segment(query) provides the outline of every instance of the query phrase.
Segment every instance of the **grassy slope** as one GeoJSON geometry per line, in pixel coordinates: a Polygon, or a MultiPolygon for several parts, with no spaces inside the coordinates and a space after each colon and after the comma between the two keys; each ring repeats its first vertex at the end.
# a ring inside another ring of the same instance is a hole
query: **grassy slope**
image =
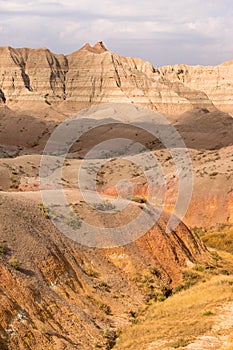
{"type": "Polygon", "coordinates": [[[202,238],[202,239],[207,246],[217,249],[226,251],[232,254],[233,254],[233,231],[231,230],[225,230],[222,232],[212,232],[205,234],[202,238]]]}
{"type": "Polygon", "coordinates": [[[160,340],[161,346],[157,345],[152,349],[164,349],[168,346],[178,348],[186,345],[191,342],[197,337],[204,334],[210,330],[221,312],[218,307],[230,301],[233,301],[233,256],[227,253],[220,252],[218,260],[218,269],[211,271],[202,271],[202,280],[190,289],[180,291],[161,303],[153,303],[141,316],[136,319],[134,324],[123,333],[118,340],[115,349],[121,350],[125,349],[130,350],[137,350],[150,349],[149,345],[154,342],[160,340]],[[229,276],[223,276],[224,271],[228,271],[229,276]]]}

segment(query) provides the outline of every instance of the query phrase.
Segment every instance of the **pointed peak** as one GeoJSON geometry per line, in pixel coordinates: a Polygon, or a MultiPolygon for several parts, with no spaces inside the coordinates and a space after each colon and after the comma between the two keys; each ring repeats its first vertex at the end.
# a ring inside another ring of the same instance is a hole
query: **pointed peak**
{"type": "Polygon", "coordinates": [[[80,50],[87,50],[91,49],[91,45],[89,43],[85,43],[81,48],[80,50]]]}
{"type": "Polygon", "coordinates": [[[106,47],[105,46],[102,41],[98,42],[93,46],[93,50],[94,49],[100,53],[107,51],[108,51],[106,47]]]}
{"type": "Polygon", "coordinates": [[[88,43],[87,43],[79,50],[86,50],[93,53],[100,54],[104,52],[108,51],[104,45],[102,41],[99,42],[98,42],[93,46],[92,46],[88,43]]]}

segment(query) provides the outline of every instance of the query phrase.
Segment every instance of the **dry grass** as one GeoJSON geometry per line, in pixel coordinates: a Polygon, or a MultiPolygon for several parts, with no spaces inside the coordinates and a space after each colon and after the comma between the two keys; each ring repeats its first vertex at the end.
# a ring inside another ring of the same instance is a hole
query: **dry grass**
{"type": "MultiPolygon", "coordinates": [[[[188,290],[184,290],[170,297],[162,303],[153,303],[144,313],[141,317],[137,319],[137,323],[133,325],[124,332],[118,340],[115,349],[121,350],[126,349],[128,350],[147,349],[149,344],[159,340],[161,341],[161,349],[163,349],[167,346],[172,346],[176,348],[184,346],[191,342],[197,337],[209,331],[215,322],[218,315],[220,306],[228,302],[233,300],[233,276],[213,275],[205,273],[207,279],[199,283],[188,290]]],[[[221,263],[226,268],[232,271],[233,261],[233,256],[227,253],[219,252],[221,263]]],[[[160,349],[159,345],[156,349],[160,349]]]]}
{"type": "Polygon", "coordinates": [[[202,240],[203,240],[205,244],[213,248],[217,249],[224,250],[232,254],[233,254],[233,231],[231,230],[227,230],[223,232],[214,232],[208,233],[203,236],[202,235],[202,240]]]}

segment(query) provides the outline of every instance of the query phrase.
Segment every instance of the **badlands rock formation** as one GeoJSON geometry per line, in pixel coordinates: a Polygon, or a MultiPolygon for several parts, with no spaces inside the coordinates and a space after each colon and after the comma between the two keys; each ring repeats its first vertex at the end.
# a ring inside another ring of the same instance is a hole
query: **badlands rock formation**
{"type": "MultiPolygon", "coordinates": [[[[117,330],[125,327],[136,312],[146,301],[170,295],[173,288],[182,282],[185,271],[196,263],[209,264],[210,256],[200,239],[191,233],[183,223],[175,231],[169,234],[164,231],[168,217],[164,214],[155,226],[141,238],[125,247],[106,249],[87,248],[68,239],[58,231],[40,210],[40,195],[32,194],[1,193],[0,200],[1,240],[0,263],[1,282],[0,287],[0,346],[1,350],[50,349],[56,350],[65,349],[111,349],[114,344],[117,330]],[[15,266],[14,261],[19,262],[20,266],[15,266]]],[[[76,202],[76,206],[83,214],[95,219],[95,215],[88,213],[88,206],[83,206],[82,202],[76,202]]],[[[131,205],[131,212],[142,210],[136,205],[131,205]]],[[[106,215],[102,220],[106,225],[106,215]]]]}
{"type": "Polygon", "coordinates": [[[67,56],[54,54],[45,48],[39,49],[14,49],[10,47],[0,47],[0,99],[2,104],[6,104],[15,110],[31,108],[33,102],[33,107],[52,107],[64,112],[73,112],[93,104],[112,102],[129,102],[142,105],[158,111],[170,114],[178,114],[194,107],[205,108],[213,111],[216,107],[227,112],[233,112],[233,102],[232,98],[233,88],[233,61],[225,63],[215,67],[177,65],[155,68],[151,64],[140,59],[127,58],[116,54],[106,49],[101,41],[92,47],[88,44],[84,45],[81,49],[67,56]]]}
{"type": "MultiPolygon", "coordinates": [[[[170,117],[190,149],[194,168],[194,194],[186,221],[191,226],[218,225],[222,223],[233,224],[232,203],[232,118],[216,108],[231,112],[232,72],[233,64],[229,63],[218,67],[196,67],[180,66],[156,68],[142,60],[122,57],[107,50],[101,42],[92,47],[88,44],[69,56],[52,54],[48,49],[14,49],[7,46],[0,49],[0,179],[0,350],[47,349],[55,350],[92,349],[100,348],[109,350],[114,346],[118,332],[136,320],[135,316],[149,300],[162,301],[180,286],[191,286],[190,276],[197,278],[194,267],[215,268],[213,258],[199,238],[181,222],[171,234],[165,230],[170,214],[163,212],[157,223],[141,236],[125,246],[105,249],[96,249],[83,246],[69,239],[58,230],[49,219],[60,220],[65,217],[57,214],[57,206],[51,213],[42,203],[41,195],[38,190],[41,155],[49,137],[58,124],[57,121],[45,119],[64,119],[69,115],[92,104],[115,102],[122,107],[124,101],[138,112],[139,108],[130,102],[166,113],[184,115],[170,117]]],[[[83,200],[77,182],[77,170],[84,155],[99,141],[124,135],[143,144],[156,154],[167,178],[169,200],[175,199],[176,181],[176,170],[167,151],[146,134],[124,124],[114,128],[110,125],[90,130],[73,145],[64,164],[61,180],[67,198],[77,216],[74,222],[73,216],[67,218],[66,225],[80,224],[81,220],[100,227],[120,227],[144,211],[150,215],[151,203],[132,200],[122,213],[106,214],[96,211],[83,200]]],[[[98,190],[106,197],[114,194],[115,186],[121,179],[121,175],[135,183],[135,195],[146,196],[147,190],[143,176],[135,165],[121,163],[121,159],[116,158],[97,173],[98,190]]],[[[97,120],[108,117],[116,118],[116,105],[100,105],[105,109],[101,112],[98,105],[95,116],[97,120]]],[[[119,115],[133,118],[127,122],[135,122],[135,113],[123,113],[121,109],[119,115]]],[[[79,117],[88,120],[88,110],[83,110],[79,117]]],[[[85,191],[92,192],[87,179],[85,191]]],[[[90,159],[92,166],[86,169],[92,171],[94,162],[90,159]]],[[[56,176],[57,166],[52,171],[56,176]]],[[[165,210],[172,210],[167,204],[165,210]]],[[[129,236],[135,232],[125,232],[129,236]]],[[[154,176],[158,175],[155,167],[154,176]]]]}

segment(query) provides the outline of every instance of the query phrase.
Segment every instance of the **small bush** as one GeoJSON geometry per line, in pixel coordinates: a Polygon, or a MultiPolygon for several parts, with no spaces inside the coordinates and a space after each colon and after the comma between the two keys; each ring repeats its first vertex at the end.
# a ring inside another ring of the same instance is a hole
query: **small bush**
{"type": "Polygon", "coordinates": [[[94,278],[98,278],[99,277],[99,273],[95,270],[93,268],[89,267],[90,268],[85,268],[87,269],[83,270],[85,274],[89,276],[94,278]]]}
{"type": "Polygon", "coordinates": [[[33,148],[39,145],[39,142],[38,141],[34,141],[30,143],[29,142],[29,146],[33,148]]]}
{"type": "Polygon", "coordinates": [[[169,343],[169,347],[170,346],[173,348],[179,348],[187,346],[189,342],[185,339],[184,338],[180,338],[171,343],[169,343]]]}
{"type": "Polygon", "coordinates": [[[212,177],[214,177],[218,175],[218,172],[214,172],[209,175],[212,177]]]}
{"type": "Polygon", "coordinates": [[[159,295],[157,298],[158,303],[159,302],[162,302],[166,300],[166,296],[164,295],[159,295]]]}
{"type": "Polygon", "coordinates": [[[145,197],[141,196],[132,196],[130,199],[130,200],[135,202],[143,204],[141,203],[147,203],[147,199],[145,197]]]}
{"type": "Polygon", "coordinates": [[[205,268],[202,266],[198,264],[197,263],[194,267],[195,270],[200,272],[204,272],[205,268]]]}
{"type": "Polygon", "coordinates": [[[116,344],[116,339],[117,339],[119,335],[115,330],[109,329],[107,330],[106,330],[104,334],[104,338],[106,339],[106,350],[111,350],[116,344]]]}
{"type": "Polygon", "coordinates": [[[49,216],[48,209],[43,203],[39,203],[38,206],[39,209],[43,216],[44,216],[48,219],[50,218],[49,216]]]}
{"type": "Polygon", "coordinates": [[[104,314],[110,315],[111,313],[111,309],[109,305],[102,303],[104,304],[101,304],[99,308],[103,311],[106,313],[104,314]]]}
{"type": "Polygon", "coordinates": [[[102,289],[103,289],[107,292],[110,292],[111,290],[110,286],[106,283],[103,281],[101,281],[98,286],[102,289]]]}
{"type": "Polygon", "coordinates": [[[130,317],[135,318],[137,317],[137,312],[136,312],[132,310],[130,310],[129,315],[130,313],[130,317]]]}
{"type": "Polygon", "coordinates": [[[176,286],[174,290],[175,292],[179,292],[184,289],[185,289],[185,287],[182,283],[181,285],[176,286]]]}
{"type": "Polygon", "coordinates": [[[75,230],[80,228],[81,226],[82,221],[80,219],[74,212],[71,212],[66,218],[66,224],[71,227],[71,228],[75,230]]]}
{"type": "Polygon", "coordinates": [[[0,243],[0,252],[1,254],[5,254],[6,253],[6,249],[4,245],[2,244],[4,243],[0,243]]]}
{"type": "Polygon", "coordinates": [[[208,310],[204,312],[203,311],[202,316],[210,316],[214,315],[212,311],[208,310]]]}
{"type": "Polygon", "coordinates": [[[191,271],[185,271],[184,273],[183,271],[184,287],[186,289],[187,289],[191,287],[192,286],[197,283],[200,278],[201,277],[197,274],[191,271]]]}
{"type": "Polygon", "coordinates": [[[12,256],[8,261],[11,266],[17,270],[19,270],[21,266],[20,262],[19,261],[16,257],[12,256]]]}
{"type": "Polygon", "coordinates": [[[160,277],[161,274],[160,273],[154,266],[149,266],[149,269],[151,274],[157,276],[155,277],[160,277]]]}
{"type": "Polygon", "coordinates": [[[104,200],[100,203],[96,203],[93,205],[95,209],[103,211],[110,211],[115,209],[117,207],[108,200],[106,199],[104,200]]]}
{"type": "Polygon", "coordinates": [[[195,235],[196,233],[199,237],[203,237],[206,233],[206,230],[205,230],[201,227],[194,226],[191,230],[195,235]]]}

